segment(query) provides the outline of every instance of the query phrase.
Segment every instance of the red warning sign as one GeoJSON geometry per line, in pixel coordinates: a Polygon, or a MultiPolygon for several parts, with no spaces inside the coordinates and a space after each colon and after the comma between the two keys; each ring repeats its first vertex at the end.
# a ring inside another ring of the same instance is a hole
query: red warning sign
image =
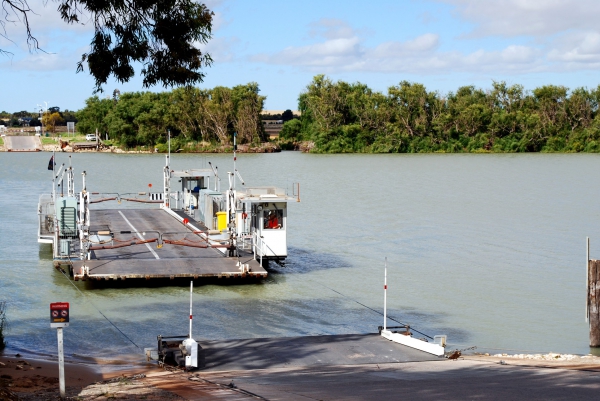
{"type": "Polygon", "coordinates": [[[50,309],[51,327],[61,327],[68,326],[69,320],[69,302],[58,302],[56,303],[50,303],[50,309]]]}

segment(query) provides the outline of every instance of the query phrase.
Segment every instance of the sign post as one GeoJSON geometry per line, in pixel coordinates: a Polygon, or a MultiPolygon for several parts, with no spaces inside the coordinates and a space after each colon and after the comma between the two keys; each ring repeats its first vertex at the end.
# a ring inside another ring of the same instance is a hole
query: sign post
{"type": "Polygon", "coordinates": [[[58,349],[59,369],[59,381],[60,397],[65,398],[65,388],[64,365],[63,336],[63,327],[68,327],[69,323],[69,303],[67,302],[50,303],[50,316],[51,328],[56,328],[57,330],[58,349]]]}

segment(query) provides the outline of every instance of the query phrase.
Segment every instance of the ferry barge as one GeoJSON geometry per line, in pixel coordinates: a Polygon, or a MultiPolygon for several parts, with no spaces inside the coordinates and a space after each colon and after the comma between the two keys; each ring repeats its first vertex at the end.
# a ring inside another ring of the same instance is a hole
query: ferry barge
{"type": "Polygon", "coordinates": [[[208,169],[171,170],[169,153],[163,171],[163,190],[159,192],[142,192],[126,194],[90,192],[87,188],[86,171],[82,171],[82,190],[75,192],[74,171],[69,158],[69,166],[61,165],[56,171],[53,155],[49,169],[53,170],[52,193],[40,194],[38,208],[38,242],[52,244],[54,267],[66,266],[74,280],[173,279],[182,278],[262,279],[268,274],[264,267],[270,261],[282,262],[287,256],[287,206],[290,201],[299,201],[299,185],[295,184],[292,195],[288,195],[285,190],[275,187],[246,187],[237,169],[228,173],[229,188],[221,193],[218,170],[211,165],[208,169]],[[155,207],[100,209],[90,206],[96,203],[125,201],[149,204],[155,207]],[[236,182],[241,183],[243,189],[236,189],[236,182]]]}

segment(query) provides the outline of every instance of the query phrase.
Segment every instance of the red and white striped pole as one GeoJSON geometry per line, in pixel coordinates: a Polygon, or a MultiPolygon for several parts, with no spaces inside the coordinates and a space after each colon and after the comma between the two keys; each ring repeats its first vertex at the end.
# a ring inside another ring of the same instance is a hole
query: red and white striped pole
{"type": "Polygon", "coordinates": [[[193,281],[191,281],[190,284],[190,317],[189,334],[189,338],[192,339],[192,322],[193,318],[192,309],[192,304],[193,286],[193,281]]]}
{"type": "Polygon", "coordinates": [[[384,277],[384,315],[383,330],[387,330],[387,324],[386,326],[387,318],[387,257],[385,258],[384,277]]]}

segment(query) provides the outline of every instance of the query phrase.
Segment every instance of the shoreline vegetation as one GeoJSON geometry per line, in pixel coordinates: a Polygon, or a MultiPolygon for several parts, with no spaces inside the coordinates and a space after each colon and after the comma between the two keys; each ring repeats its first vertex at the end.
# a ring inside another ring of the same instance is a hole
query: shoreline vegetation
{"type": "Polygon", "coordinates": [[[494,82],[489,90],[466,86],[445,95],[429,91],[421,84],[404,81],[387,89],[387,94],[374,91],[362,83],[335,82],[323,75],[317,75],[299,97],[299,108],[301,119],[286,122],[280,134],[281,147],[285,149],[287,144],[313,142],[311,152],[324,153],[410,153],[435,152],[450,153],[565,152],[600,152],[600,115],[597,110],[600,99],[600,86],[593,90],[578,88],[571,91],[567,87],[548,85],[526,92],[522,85],[509,85],[504,82],[494,82]]]}
{"type": "MultiPolygon", "coordinates": [[[[259,85],[253,82],[229,88],[220,86],[210,89],[180,88],[160,93],[144,92],[120,93],[116,89],[112,98],[89,97],[83,109],[74,113],[78,135],[97,133],[113,152],[167,153],[167,137],[171,134],[171,150],[184,153],[223,153],[233,151],[233,134],[237,133],[238,152],[276,152],[282,150],[297,150],[314,153],[506,153],[533,152],[600,152],[600,85],[596,89],[578,88],[571,90],[562,86],[547,85],[528,91],[521,85],[494,81],[488,90],[465,85],[447,94],[428,91],[422,84],[405,81],[388,88],[387,93],[377,92],[362,83],[335,82],[324,75],[316,75],[298,97],[299,116],[283,120],[282,128],[277,138],[270,141],[263,123],[270,118],[262,114],[266,97],[259,95],[259,85]]],[[[52,138],[44,138],[44,145],[49,146],[52,138]]]]}

